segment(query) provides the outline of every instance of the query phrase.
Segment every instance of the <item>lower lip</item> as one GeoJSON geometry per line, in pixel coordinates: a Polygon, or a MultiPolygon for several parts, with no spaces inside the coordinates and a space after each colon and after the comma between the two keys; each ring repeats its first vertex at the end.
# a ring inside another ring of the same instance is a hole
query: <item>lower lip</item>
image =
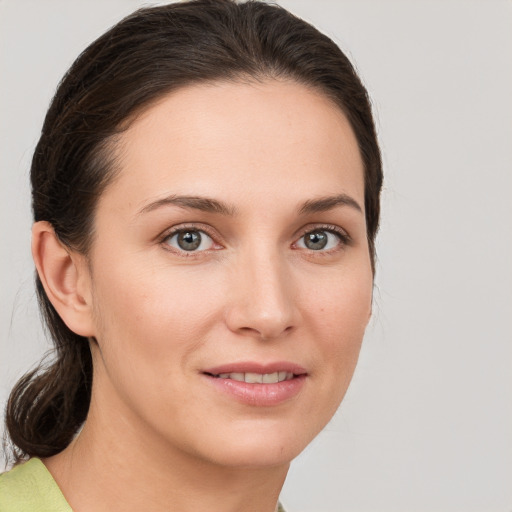
{"type": "Polygon", "coordinates": [[[239,402],[245,404],[255,406],[275,406],[283,403],[297,396],[301,390],[306,380],[306,375],[301,375],[297,376],[292,379],[276,383],[265,384],[257,383],[249,383],[237,381],[227,378],[227,379],[215,377],[203,374],[216,389],[232,397],[239,402]]]}

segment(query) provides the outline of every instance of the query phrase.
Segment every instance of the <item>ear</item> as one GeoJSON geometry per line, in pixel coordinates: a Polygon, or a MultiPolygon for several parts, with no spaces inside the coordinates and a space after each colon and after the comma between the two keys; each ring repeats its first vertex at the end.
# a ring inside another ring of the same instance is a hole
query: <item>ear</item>
{"type": "Polygon", "coordinates": [[[71,250],[62,244],[57,237],[51,224],[45,221],[41,221],[34,224],[32,230],[32,255],[42,284],[49,299],[61,318],[70,330],[81,336],[90,337],[95,335],[93,317],[90,274],[87,262],[84,256],[71,250]]]}

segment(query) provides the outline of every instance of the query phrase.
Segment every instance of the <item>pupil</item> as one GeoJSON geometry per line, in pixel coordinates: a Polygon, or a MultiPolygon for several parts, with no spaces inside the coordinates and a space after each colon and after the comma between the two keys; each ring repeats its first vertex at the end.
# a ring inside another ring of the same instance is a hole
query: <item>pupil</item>
{"type": "Polygon", "coordinates": [[[191,251],[197,249],[201,242],[201,235],[196,231],[185,231],[178,234],[178,244],[180,248],[187,251],[191,251]]]}
{"type": "Polygon", "coordinates": [[[327,244],[327,233],[320,231],[316,231],[306,235],[305,241],[305,245],[310,249],[315,250],[319,250],[324,248],[327,244]]]}

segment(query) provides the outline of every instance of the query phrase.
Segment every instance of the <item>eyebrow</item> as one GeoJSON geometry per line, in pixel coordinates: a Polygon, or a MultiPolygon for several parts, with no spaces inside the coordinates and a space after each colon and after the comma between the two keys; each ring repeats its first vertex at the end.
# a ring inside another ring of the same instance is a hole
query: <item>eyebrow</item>
{"type": "Polygon", "coordinates": [[[346,194],[343,193],[338,195],[332,196],[321,197],[317,199],[306,201],[301,207],[299,211],[300,214],[307,214],[325,212],[339,206],[347,206],[356,210],[363,214],[363,210],[356,200],[346,194]]]}
{"type": "MultiPolygon", "coordinates": [[[[168,205],[173,205],[184,208],[194,209],[210,213],[214,213],[229,216],[234,216],[237,211],[236,207],[212,198],[197,196],[184,196],[172,195],[152,202],[142,208],[137,215],[147,213],[168,205]]],[[[342,193],[334,196],[328,196],[310,200],[303,203],[298,210],[301,215],[324,212],[328,211],[340,206],[347,206],[354,209],[359,212],[364,213],[362,209],[355,199],[346,194],[342,193]]]]}
{"type": "Polygon", "coordinates": [[[172,195],[167,197],[157,200],[143,207],[138,213],[139,214],[147,213],[164,206],[171,205],[175,205],[184,208],[194,209],[206,212],[219,214],[228,216],[232,216],[237,212],[235,207],[211,198],[196,196],[182,196],[172,195]]]}

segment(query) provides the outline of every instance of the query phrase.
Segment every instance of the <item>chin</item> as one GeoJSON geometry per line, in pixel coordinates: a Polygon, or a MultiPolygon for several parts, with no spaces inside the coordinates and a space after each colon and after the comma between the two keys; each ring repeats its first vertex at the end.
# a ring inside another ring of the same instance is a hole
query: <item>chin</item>
{"type": "Polygon", "coordinates": [[[211,454],[211,460],[219,465],[228,467],[261,469],[268,467],[287,466],[305,448],[305,445],[298,446],[291,446],[281,443],[267,443],[261,444],[257,444],[252,443],[248,446],[233,446],[227,447],[221,452],[211,454]]]}
{"type": "MultiPolygon", "coordinates": [[[[287,426],[275,421],[248,420],[242,425],[238,425],[216,439],[210,439],[210,448],[207,457],[211,461],[223,466],[260,468],[287,465],[300,454],[316,435],[320,429],[315,429],[314,432],[301,430],[300,428],[287,426]]],[[[206,443],[201,446],[201,450],[204,455],[207,447],[206,443]]]]}

